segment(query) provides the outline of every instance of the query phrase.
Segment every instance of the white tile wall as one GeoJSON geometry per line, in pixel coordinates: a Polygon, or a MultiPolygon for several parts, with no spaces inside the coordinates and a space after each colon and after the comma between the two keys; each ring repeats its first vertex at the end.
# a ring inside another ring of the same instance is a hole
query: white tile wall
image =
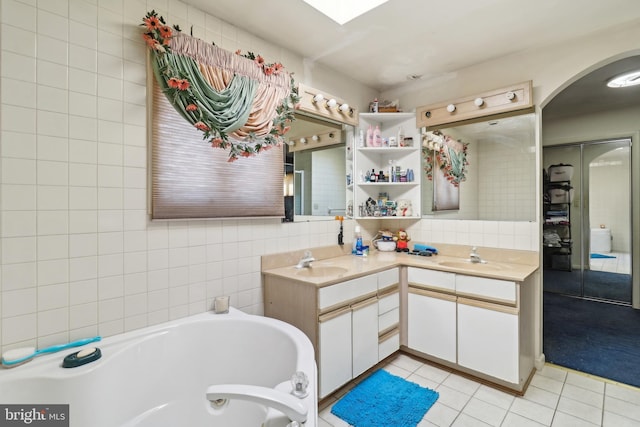
{"type": "MultiPolygon", "coordinates": [[[[146,91],[145,50],[138,25],[146,12],[154,8],[170,22],[187,29],[193,25],[195,35],[213,41],[223,48],[258,51],[269,59],[288,58],[297,77],[304,79],[303,59],[260,39],[243,30],[175,0],[1,0],[0,80],[1,150],[0,341],[3,349],[27,345],[41,346],[97,334],[106,336],[207,310],[214,295],[231,294],[231,304],[251,313],[262,313],[260,255],[335,243],[337,232],[335,221],[283,224],[278,220],[256,219],[148,223],[146,212],[146,91]]],[[[496,230],[496,223],[424,221],[411,229],[414,240],[454,242],[532,249],[538,247],[534,227],[518,224],[496,230]]],[[[346,222],[345,235],[352,235],[353,222],[346,222]]]]}

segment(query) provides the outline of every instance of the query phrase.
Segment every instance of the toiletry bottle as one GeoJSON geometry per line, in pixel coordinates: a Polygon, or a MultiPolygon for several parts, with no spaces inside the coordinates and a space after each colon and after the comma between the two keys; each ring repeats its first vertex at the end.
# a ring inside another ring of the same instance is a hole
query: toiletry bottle
{"type": "Polygon", "coordinates": [[[360,226],[355,226],[354,239],[352,253],[356,255],[362,255],[362,250],[363,242],[362,237],[361,230],[360,226]]]}
{"type": "Polygon", "coordinates": [[[379,107],[378,99],[376,97],[373,102],[372,109],[372,113],[378,113],[379,107]]]}
{"type": "Polygon", "coordinates": [[[374,144],[374,132],[372,126],[370,125],[367,130],[366,141],[366,146],[368,147],[372,147],[374,144]]]}
{"type": "Polygon", "coordinates": [[[397,138],[398,146],[403,147],[404,145],[404,132],[402,127],[400,127],[397,138]]]}
{"type": "Polygon", "coordinates": [[[382,140],[381,131],[379,127],[379,125],[376,125],[375,129],[373,132],[373,146],[376,147],[381,147],[382,145],[382,140]]]}

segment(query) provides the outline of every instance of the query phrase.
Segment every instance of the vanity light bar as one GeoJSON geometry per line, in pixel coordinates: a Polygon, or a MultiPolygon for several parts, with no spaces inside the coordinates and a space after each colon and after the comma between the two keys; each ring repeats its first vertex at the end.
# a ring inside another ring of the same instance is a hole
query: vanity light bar
{"type": "Polygon", "coordinates": [[[298,86],[298,92],[300,101],[296,108],[302,112],[310,113],[319,117],[333,120],[347,125],[357,126],[359,119],[357,109],[351,106],[346,102],[338,97],[332,95],[318,89],[312,88],[300,83],[298,86]]]}
{"type": "Polygon", "coordinates": [[[298,137],[294,140],[291,140],[289,144],[290,148],[290,151],[296,151],[321,147],[333,145],[341,142],[341,136],[339,132],[329,131],[328,132],[320,133],[307,136],[298,137]]]}
{"type": "MultiPolygon", "coordinates": [[[[340,103],[334,98],[328,98],[325,103],[325,107],[328,109],[334,109],[337,105],[337,110],[342,113],[350,116],[354,116],[354,109],[350,107],[348,103],[340,103]]],[[[318,93],[312,96],[312,102],[315,104],[319,104],[326,99],[322,93],[318,93]]]]}
{"type": "Polygon", "coordinates": [[[453,101],[424,106],[417,109],[417,127],[425,127],[429,129],[436,129],[448,124],[470,120],[476,120],[490,115],[517,112],[526,113],[534,110],[531,81],[526,81],[498,89],[481,93],[471,97],[463,98],[453,101]]]}

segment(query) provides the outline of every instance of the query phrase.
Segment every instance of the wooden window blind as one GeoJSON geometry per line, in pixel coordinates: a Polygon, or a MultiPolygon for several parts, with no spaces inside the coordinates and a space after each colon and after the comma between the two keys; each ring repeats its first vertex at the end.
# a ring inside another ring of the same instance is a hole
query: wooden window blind
{"type": "Polygon", "coordinates": [[[251,157],[239,159],[229,164],[227,151],[211,147],[209,142],[202,139],[202,134],[177,113],[165,96],[152,76],[149,80],[153,82],[151,115],[150,172],[151,190],[150,211],[151,219],[187,219],[249,217],[284,217],[283,180],[283,154],[281,149],[275,148],[251,157]]]}

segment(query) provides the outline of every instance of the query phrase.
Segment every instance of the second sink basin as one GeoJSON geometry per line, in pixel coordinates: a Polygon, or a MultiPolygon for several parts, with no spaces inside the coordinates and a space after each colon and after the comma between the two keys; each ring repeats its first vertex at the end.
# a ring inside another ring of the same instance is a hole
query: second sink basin
{"type": "Polygon", "coordinates": [[[473,263],[469,261],[443,261],[438,263],[440,265],[444,267],[456,268],[469,270],[484,271],[497,271],[504,269],[499,265],[491,263],[473,263]]]}
{"type": "Polygon", "coordinates": [[[334,266],[319,266],[315,267],[313,266],[311,267],[298,269],[295,274],[298,276],[307,277],[323,277],[340,276],[344,274],[348,271],[346,268],[334,266]]]}

